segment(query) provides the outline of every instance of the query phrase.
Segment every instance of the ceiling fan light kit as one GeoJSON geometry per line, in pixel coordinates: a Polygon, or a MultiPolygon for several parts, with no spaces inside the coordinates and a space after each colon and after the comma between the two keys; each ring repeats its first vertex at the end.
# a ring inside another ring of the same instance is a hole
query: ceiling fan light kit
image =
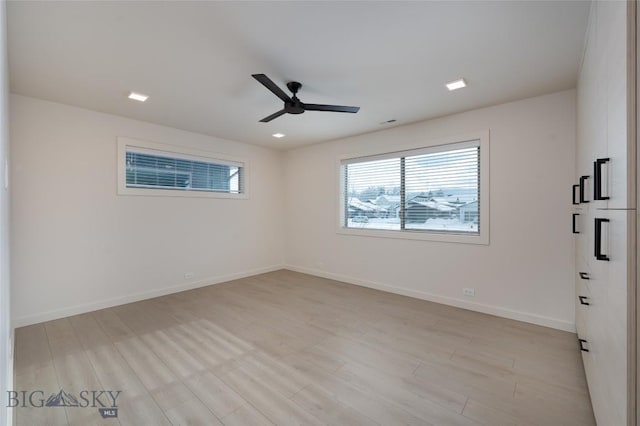
{"type": "Polygon", "coordinates": [[[284,102],[284,106],[282,110],[276,112],[260,120],[260,122],[269,122],[278,117],[285,114],[301,114],[307,111],[325,111],[332,112],[355,113],[359,112],[359,107],[351,106],[330,105],[318,104],[305,104],[298,99],[297,94],[303,84],[293,81],[286,83],[287,87],[293,95],[292,98],[288,95],[268,77],[264,74],[252,74],[253,77],[284,102]]]}

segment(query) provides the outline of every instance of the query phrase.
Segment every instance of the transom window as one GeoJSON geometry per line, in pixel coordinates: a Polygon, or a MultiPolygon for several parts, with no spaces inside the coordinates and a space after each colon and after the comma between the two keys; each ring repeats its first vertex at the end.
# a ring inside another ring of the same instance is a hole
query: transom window
{"type": "Polygon", "coordinates": [[[126,139],[120,141],[119,149],[121,158],[120,178],[124,178],[120,184],[119,192],[127,194],[157,195],[194,194],[220,194],[239,195],[244,193],[244,162],[216,158],[200,153],[196,155],[192,150],[183,150],[178,147],[170,147],[142,142],[137,144],[127,143],[126,139]]]}

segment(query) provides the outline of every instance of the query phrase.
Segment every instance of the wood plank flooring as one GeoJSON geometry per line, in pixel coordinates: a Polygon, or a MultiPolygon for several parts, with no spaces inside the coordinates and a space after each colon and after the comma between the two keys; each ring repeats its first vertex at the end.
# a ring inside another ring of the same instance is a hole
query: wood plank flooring
{"type": "Polygon", "coordinates": [[[95,408],[66,407],[16,408],[14,418],[18,425],[332,425],[595,425],[575,334],[568,333],[284,270],[17,329],[15,343],[15,390],[43,390],[45,397],[62,389],[76,396],[82,390],[120,390],[117,419],[103,419],[95,408]]]}

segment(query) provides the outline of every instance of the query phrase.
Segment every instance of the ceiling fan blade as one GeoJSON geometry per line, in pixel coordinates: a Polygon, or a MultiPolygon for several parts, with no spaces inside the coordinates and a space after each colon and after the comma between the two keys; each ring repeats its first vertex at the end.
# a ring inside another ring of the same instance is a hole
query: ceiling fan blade
{"type": "Polygon", "coordinates": [[[357,113],[360,109],[359,107],[351,106],[326,105],[318,104],[306,104],[305,102],[304,107],[305,110],[320,111],[340,112],[351,113],[357,113]]]}
{"type": "Polygon", "coordinates": [[[279,111],[264,118],[259,121],[261,122],[268,122],[286,113],[286,111],[287,110],[283,109],[279,111]]]}
{"type": "Polygon", "coordinates": [[[292,99],[279,87],[268,77],[264,74],[253,74],[252,77],[262,84],[269,90],[277,96],[286,103],[287,102],[292,102],[292,99]]]}

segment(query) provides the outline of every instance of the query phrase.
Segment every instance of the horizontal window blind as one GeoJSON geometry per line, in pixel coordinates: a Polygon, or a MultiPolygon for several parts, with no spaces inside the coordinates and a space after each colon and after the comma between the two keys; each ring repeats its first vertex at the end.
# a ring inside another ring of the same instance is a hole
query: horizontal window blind
{"type": "Polygon", "coordinates": [[[141,188],[188,191],[200,191],[230,193],[240,194],[244,192],[243,187],[243,165],[239,163],[217,160],[171,152],[132,147],[126,146],[126,188],[141,188]]]}
{"type": "Polygon", "coordinates": [[[342,164],[343,190],[344,198],[343,227],[350,228],[407,231],[418,232],[422,231],[447,233],[480,234],[480,141],[470,141],[425,149],[393,153],[392,157],[388,154],[344,160],[342,164]]]}
{"type": "Polygon", "coordinates": [[[401,181],[401,162],[400,157],[380,160],[343,164],[345,180],[345,226],[349,227],[400,230],[400,221],[392,206],[375,203],[380,195],[387,195],[387,199],[393,197],[399,204],[401,181]]]}

